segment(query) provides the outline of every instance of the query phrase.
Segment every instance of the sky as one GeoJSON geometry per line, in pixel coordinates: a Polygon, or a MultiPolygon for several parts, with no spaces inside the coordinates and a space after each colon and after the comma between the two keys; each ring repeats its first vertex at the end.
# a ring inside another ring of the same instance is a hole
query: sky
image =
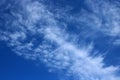
{"type": "Polygon", "coordinates": [[[0,5],[0,80],[120,80],[120,23],[120,5],[119,7],[120,1],[118,0],[1,0],[0,5]]]}

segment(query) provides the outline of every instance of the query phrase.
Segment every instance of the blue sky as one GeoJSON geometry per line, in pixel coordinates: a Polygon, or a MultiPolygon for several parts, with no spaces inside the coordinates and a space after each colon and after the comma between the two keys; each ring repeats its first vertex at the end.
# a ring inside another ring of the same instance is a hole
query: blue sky
{"type": "Polygon", "coordinates": [[[10,1],[5,0],[1,0],[0,7],[0,80],[120,80],[120,67],[119,69],[120,61],[120,31],[120,8],[119,4],[120,4],[119,0],[113,0],[115,1],[109,0],[68,0],[70,1],[64,0],[8,0],[10,1]]]}
{"type": "Polygon", "coordinates": [[[5,80],[35,80],[33,79],[37,80],[41,80],[39,79],[45,80],[49,79],[50,80],[56,80],[60,79],[55,75],[59,74],[56,72],[51,73],[49,72],[47,67],[45,66],[43,65],[45,64],[38,62],[40,63],[35,64],[35,62],[27,60],[26,60],[23,58],[18,56],[6,46],[5,45],[3,42],[1,45],[0,43],[1,48],[0,46],[0,53],[1,51],[0,58],[0,79],[5,80]]]}

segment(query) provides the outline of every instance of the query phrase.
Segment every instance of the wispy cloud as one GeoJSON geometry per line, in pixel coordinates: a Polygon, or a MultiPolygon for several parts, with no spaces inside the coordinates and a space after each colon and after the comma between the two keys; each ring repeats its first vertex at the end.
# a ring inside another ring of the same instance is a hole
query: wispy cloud
{"type": "Polygon", "coordinates": [[[96,30],[98,30],[107,35],[114,37],[119,36],[118,34],[120,33],[120,24],[119,22],[120,18],[119,13],[120,15],[120,9],[117,4],[115,4],[111,2],[104,0],[106,1],[102,0],[100,1],[96,0],[92,1],[93,0],[86,0],[86,3],[91,11],[89,15],[89,11],[87,14],[88,15],[87,19],[89,19],[84,21],[88,21],[87,22],[89,26],[89,23],[93,24],[91,26],[96,30]],[[93,21],[90,21],[91,20],[93,21]]]}
{"type": "MultiPolygon", "coordinates": [[[[13,48],[13,49],[17,54],[29,59],[42,61],[42,62],[46,63],[46,65],[53,69],[57,69],[61,70],[61,71],[65,69],[67,74],[72,76],[75,77],[75,80],[120,80],[120,77],[116,76],[117,74],[118,68],[113,66],[111,66],[105,67],[105,63],[103,61],[104,58],[101,56],[96,56],[94,57],[90,55],[95,51],[94,45],[90,44],[86,45],[82,44],[75,44],[77,43],[71,41],[79,35],[74,34],[74,37],[71,38],[71,36],[66,29],[70,27],[68,26],[67,25],[67,21],[65,22],[60,21],[56,19],[55,14],[54,14],[47,9],[45,5],[37,1],[30,2],[25,2],[25,4],[23,0],[23,9],[25,17],[21,14],[12,12],[13,15],[17,18],[15,21],[11,21],[11,25],[9,26],[14,26],[14,28],[9,29],[14,31],[12,33],[8,30],[4,31],[0,30],[1,39],[8,42],[9,46],[13,48]]],[[[117,36],[118,33],[120,33],[119,29],[118,25],[119,26],[118,22],[119,16],[117,12],[117,9],[119,12],[119,9],[114,6],[110,7],[113,9],[109,9],[110,5],[109,6],[106,2],[102,8],[103,9],[102,13],[104,17],[101,18],[107,19],[105,23],[106,24],[102,24],[102,20],[101,20],[99,12],[98,12],[101,7],[99,7],[99,4],[94,5],[94,2],[87,0],[92,5],[92,9],[94,13],[89,13],[83,10],[84,14],[83,16],[83,12],[81,16],[77,18],[75,16],[69,17],[71,18],[65,17],[70,22],[72,22],[73,18],[79,25],[79,21],[81,23],[87,24],[86,29],[88,25],[89,26],[96,31],[99,30],[106,34],[110,36],[117,36]],[[114,27],[109,27],[110,25],[114,27]],[[108,12],[105,11],[108,9],[108,12]],[[94,8],[96,7],[97,9],[94,8]],[[113,21],[116,20],[118,21],[113,21]]],[[[59,13],[59,18],[61,17],[63,18],[59,13]]],[[[93,32],[89,32],[91,33],[87,33],[87,36],[88,35],[93,32]]]]}
{"type": "Polygon", "coordinates": [[[117,46],[119,46],[120,44],[120,39],[118,39],[114,41],[113,44],[117,46]]]}

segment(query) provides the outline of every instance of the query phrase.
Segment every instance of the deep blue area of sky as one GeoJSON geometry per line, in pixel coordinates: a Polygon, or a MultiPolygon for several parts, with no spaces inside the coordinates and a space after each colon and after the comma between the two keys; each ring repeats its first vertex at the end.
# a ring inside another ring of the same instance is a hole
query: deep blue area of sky
{"type": "MultiPolygon", "coordinates": [[[[55,75],[58,73],[52,73],[48,72],[48,68],[46,67],[45,66],[43,63],[39,63],[38,67],[33,61],[24,59],[23,57],[18,56],[12,51],[11,50],[5,43],[6,42],[0,42],[0,80],[58,80],[58,76],[55,75]]],[[[105,44],[105,41],[107,41],[107,39],[106,37],[102,37],[106,39],[103,40],[101,37],[101,39],[97,39],[97,44],[95,46],[96,49],[99,50],[104,53],[105,49],[108,49],[109,46],[111,49],[110,51],[109,49],[109,53],[113,53],[111,54],[107,54],[107,58],[106,56],[105,62],[109,65],[120,65],[120,63],[118,61],[120,60],[119,55],[120,57],[120,46],[112,46],[105,44]],[[103,44],[104,42],[104,46],[103,44]]],[[[54,7],[59,7],[63,8],[67,5],[72,6],[74,6],[73,10],[71,10],[71,14],[72,12],[73,14],[79,11],[80,7],[81,6],[89,10],[89,8],[85,7],[83,3],[81,2],[84,0],[51,0],[51,2],[47,2],[47,1],[44,3],[52,5],[54,7]]],[[[4,29],[4,27],[6,19],[12,19],[8,16],[4,16],[3,18],[3,15],[7,14],[11,14],[9,12],[10,9],[5,10],[7,9],[5,8],[8,3],[13,4],[14,4],[15,0],[1,0],[0,3],[0,29],[4,29]]],[[[15,7],[17,8],[17,4],[15,7]]]]}
{"type": "Polygon", "coordinates": [[[43,63],[39,63],[37,66],[34,61],[28,60],[25,59],[19,56],[18,56],[11,51],[11,49],[6,46],[5,45],[4,43],[0,43],[0,80],[58,80],[57,73],[52,72],[54,73],[52,73],[48,72],[48,68],[44,66],[44,64],[43,63]]]}

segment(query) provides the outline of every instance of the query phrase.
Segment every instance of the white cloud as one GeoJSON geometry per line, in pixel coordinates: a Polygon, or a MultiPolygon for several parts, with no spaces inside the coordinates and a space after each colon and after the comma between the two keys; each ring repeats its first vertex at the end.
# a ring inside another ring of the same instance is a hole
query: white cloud
{"type": "Polygon", "coordinates": [[[114,45],[119,46],[120,44],[120,39],[118,39],[114,41],[113,44],[114,45]]]}
{"type": "Polygon", "coordinates": [[[87,8],[87,9],[83,7],[80,11],[80,12],[73,14],[68,13],[70,12],[65,12],[68,14],[64,14],[64,17],[63,18],[67,21],[71,23],[73,22],[76,23],[77,26],[75,27],[76,29],[83,28],[80,30],[80,34],[77,35],[81,35],[81,33],[87,37],[98,37],[100,36],[95,34],[97,33],[104,34],[104,36],[108,36],[112,38],[115,37],[120,37],[119,35],[120,33],[120,8],[118,7],[119,5],[108,1],[106,0],[100,0],[102,1],[96,0],[85,0],[84,4],[87,8]]]}
{"type": "MultiPolygon", "coordinates": [[[[93,15],[89,15],[89,13],[86,15],[88,15],[92,18],[89,18],[93,20],[92,21],[86,20],[84,21],[87,21],[88,25],[90,25],[92,23],[93,28],[100,30],[101,32],[110,36],[117,37],[115,36],[119,36],[120,32],[120,24],[119,22],[120,18],[120,14],[119,16],[120,12],[120,9],[117,4],[111,3],[109,1],[103,0],[99,1],[97,0],[91,1],[93,0],[86,0],[86,2],[92,12],[91,14],[93,15]],[[96,23],[93,22],[95,21],[96,23]]],[[[89,19],[88,17],[87,19],[89,19]]]]}
{"type": "MultiPolygon", "coordinates": [[[[78,35],[74,35],[71,39],[71,35],[65,30],[66,25],[64,26],[60,24],[66,24],[68,23],[61,22],[56,19],[55,18],[53,14],[45,7],[45,5],[39,2],[36,1],[34,2],[25,3],[23,6],[26,15],[26,19],[24,20],[21,14],[18,13],[17,16],[15,13],[14,15],[19,18],[16,22],[17,26],[14,27],[19,29],[18,30],[14,30],[14,32],[8,32],[10,31],[2,32],[0,33],[4,33],[2,38],[4,37],[9,38],[6,40],[10,43],[8,43],[18,55],[21,55],[26,58],[34,60],[39,60],[44,62],[48,66],[53,69],[57,69],[61,70],[66,69],[67,71],[66,73],[75,77],[79,79],[76,80],[120,80],[120,77],[116,76],[118,68],[113,66],[105,67],[104,68],[105,64],[103,61],[103,57],[97,57],[99,56],[93,57],[91,56],[91,52],[94,52],[94,47],[90,43],[87,47],[87,45],[79,44],[75,44],[74,42],[68,41],[77,36],[78,35]],[[85,47],[79,47],[79,45],[83,46],[85,47]]],[[[104,8],[108,10],[108,12],[104,12],[104,15],[105,19],[109,19],[108,20],[106,24],[108,26],[104,26],[101,22],[100,16],[98,16],[94,14],[90,14],[86,12],[85,13],[85,14],[80,17],[82,19],[78,19],[77,22],[81,22],[86,23],[91,26],[94,30],[99,30],[105,32],[105,34],[112,36],[116,36],[119,32],[118,21],[114,22],[115,19],[119,19],[118,12],[117,14],[116,8],[112,7],[114,11],[109,10],[108,6],[104,8]],[[110,22],[113,27],[110,27],[110,22]],[[112,16],[112,17],[108,15],[107,14],[113,15],[112,16]],[[117,15],[118,17],[115,16],[117,15]]],[[[98,5],[96,9],[99,9],[98,5]]],[[[95,12],[97,12],[95,8],[95,12]]],[[[92,5],[94,6],[93,2],[92,5]]],[[[77,17],[72,16],[75,18],[77,17]]],[[[96,13],[96,14],[100,15],[97,13],[96,13]]]]}

